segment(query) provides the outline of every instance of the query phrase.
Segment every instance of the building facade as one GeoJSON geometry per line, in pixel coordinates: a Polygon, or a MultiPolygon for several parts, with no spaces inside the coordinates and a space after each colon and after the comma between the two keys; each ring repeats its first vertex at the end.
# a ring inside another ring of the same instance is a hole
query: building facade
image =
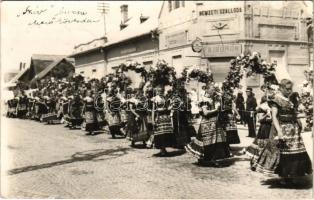
{"type": "MultiPolygon", "coordinates": [[[[212,71],[216,82],[222,82],[228,73],[230,60],[238,55],[256,51],[261,53],[263,59],[269,62],[277,62],[277,74],[278,79],[289,78],[298,84],[304,80],[303,71],[313,64],[311,55],[313,51],[312,45],[314,41],[308,36],[307,22],[308,16],[306,4],[302,1],[261,2],[257,1],[232,1],[228,2],[200,1],[164,1],[158,15],[145,17],[143,15],[129,18],[127,5],[121,5],[121,19],[120,30],[110,34],[105,38],[97,39],[88,43],[77,46],[73,55],[75,59],[77,72],[91,78],[99,78],[106,74],[111,72],[120,64],[130,61],[134,61],[147,66],[155,64],[158,59],[163,59],[172,66],[180,73],[185,68],[193,67],[212,71]],[[197,38],[201,38],[203,49],[201,53],[192,52],[191,43],[197,38]],[[152,40],[151,31],[158,28],[159,36],[158,40],[152,40]]],[[[256,88],[260,87],[263,81],[261,76],[258,75],[242,80],[242,85],[256,88]]]]}
{"type": "MultiPolygon", "coordinates": [[[[155,17],[153,12],[148,16],[141,14],[137,16],[128,17],[128,5],[121,5],[121,23],[118,30],[116,32],[108,33],[107,37],[105,37],[88,42],[84,44],[77,45],[71,57],[75,58],[76,72],[77,73],[89,78],[100,78],[109,73],[112,73],[120,64],[130,62],[137,62],[148,67],[156,63],[158,58],[157,54],[159,46],[158,39],[154,39],[152,36],[158,26],[158,20],[157,16],[159,10],[156,10],[155,17]]],[[[138,74],[128,72],[135,87],[141,80],[138,74]]]]}
{"type": "MultiPolygon", "coordinates": [[[[302,1],[294,2],[279,2],[280,6],[274,7],[269,4],[273,2],[243,1],[224,2],[178,1],[165,1],[162,7],[159,17],[159,29],[161,33],[159,37],[160,43],[160,57],[164,59],[169,63],[176,67],[180,71],[186,67],[193,67],[204,68],[212,71],[215,81],[219,82],[223,81],[229,70],[229,63],[231,59],[243,53],[256,51],[261,53],[263,59],[269,62],[277,61],[277,76],[279,79],[284,78],[290,78],[297,83],[304,79],[303,71],[308,68],[311,62],[310,55],[312,44],[308,42],[306,26],[306,6],[302,1]],[[197,38],[202,39],[203,49],[202,53],[194,53],[191,48],[191,42],[197,38]]],[[[259,87],[263,81],[261,76],[257,76],[246,79],[244,85],[255,87],[259,87]]]]}

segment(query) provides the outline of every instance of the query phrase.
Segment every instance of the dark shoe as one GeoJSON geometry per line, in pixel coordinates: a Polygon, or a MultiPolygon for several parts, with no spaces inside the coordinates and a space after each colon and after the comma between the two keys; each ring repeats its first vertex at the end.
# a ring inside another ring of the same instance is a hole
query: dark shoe
{"type": "Polygon", "coordinates": [[[89,132],[84,135],[93,135],[91,134],[93,133],[89,132]]]}
{"type": "Polygon", "coordinates": [[[133,140],[131,143],[131,147],[134,147],[135,146],[135,142],[133,140]]]}

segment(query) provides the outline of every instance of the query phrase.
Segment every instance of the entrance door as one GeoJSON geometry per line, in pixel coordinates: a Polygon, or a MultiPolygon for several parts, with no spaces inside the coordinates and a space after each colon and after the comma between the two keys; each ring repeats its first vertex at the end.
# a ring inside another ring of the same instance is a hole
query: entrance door
{"type": "Polygon", "coordinates": [[[180,76],[184,68],[183,65],[182,56],[180,55],[176,55],[178,56],[173,56],[172,59],[172,65],[175,69],[176,70],[176,74],[180,76]]]}
{"type": "Polygon", "coordinates": [[[278,80],[279,81],[282,79],[289,79],[291,80],[290,76],[287,69],[285,57],[285,52],[283,51],[270,51],[269,53],[269,57],[270,63],[274,63],[273,62],[277,63],[276,72],[276,77],[278,80]]]}

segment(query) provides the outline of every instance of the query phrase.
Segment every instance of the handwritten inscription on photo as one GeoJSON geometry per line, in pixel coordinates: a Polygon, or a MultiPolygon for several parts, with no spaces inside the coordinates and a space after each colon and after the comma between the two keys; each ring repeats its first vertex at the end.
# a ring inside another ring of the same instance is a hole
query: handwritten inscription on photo
{"type": "Polygon", "coordinates": [[[26,25],[33,26],[49,25],[58,24],[63,24],[86,23],[96,23],[100,22],[100,19],[95,19],[91,17],[90,17],[88,12],[83,10],[67,9],[63,7],[57,7],[53,5],[48,6],[50,7],[28,6],[25,7],[25,8],[18,12],[17,16],[15,17],[20,18],[26,18],[26,16],[29,20],[26,25]]]}

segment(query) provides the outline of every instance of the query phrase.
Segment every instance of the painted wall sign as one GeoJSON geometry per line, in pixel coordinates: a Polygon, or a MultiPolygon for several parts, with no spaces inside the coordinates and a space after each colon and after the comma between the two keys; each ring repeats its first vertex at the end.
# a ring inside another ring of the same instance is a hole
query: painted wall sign
{"type": "Polygon", "coordinates": [[[236,56],[240,54],[241,54],[241,45],[239,44],[223,44],[225,45],[220,44],[217,44],[213,45],[205,45],[203,46],[204,52],[205,57],[221,57],[236,56]]]}
{"type": "Polygon", "coordinates": [[[165,37],[166,41],[166,44],[168,48],[171,47],[173,47],[186,44],[187,40],[186,33],[185,31],[183,32],[176,33],[174,34],[170,34],[165,37]]]}
{"type": "Polygon", "coordinates": [[[232,8],[218,9],[210,10],[200,11],[199,14],[201,16],[209,16],[214,15],[229,14],[237,13],[242,12],[242,8],[240,7],[236,8],[232,8]]]}

